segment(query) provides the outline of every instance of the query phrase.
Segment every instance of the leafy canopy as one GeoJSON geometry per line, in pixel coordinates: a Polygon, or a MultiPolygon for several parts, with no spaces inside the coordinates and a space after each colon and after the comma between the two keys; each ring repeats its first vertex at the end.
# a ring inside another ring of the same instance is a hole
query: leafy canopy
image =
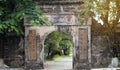
{"type": "Polygon", "coordinates": [[[0,33],[12,32],[16,32],[17,34],[21,34],[23,33],[22,28],[22,26],[21,26],[23,22],[22,22],[25,16],[27,16],[27,18],[30,22],[30,24],[35,25],[37,24],[38,26],[38,24],[41,25],[48,23],[50,22],[46,21],[47,20],[43,17],[41,15],[40,7],[37,2],[33,2],[32,0],[0,0],[0,33]]]}
{"type": "Polygon", "coordinates": [[[47,36],[46,40],[45,41],[45,45],[48,44],[50,45],[51,44],[54,46],[49,46],[52,47],[53,50],[59,50],[60,46],[60,42],[66,40],[71,41],[71,40],[70,36],[63,32],[59,32],[55,31],[53,32],[47,36]]]}
{"type": "Polygon", "coordinates": [[[63,32],[59,32],[55,31],[51,33],[46,37],[45,41],[44,45],[45,43],[45,54],[46,56],[44,57],[51,58],[55,55],[57,54],[64,55],[69,55],[71,51],[71,49],[69,49],[73,46],[72,45],[71,39],[69,35],[63,32]],[[65,53],[60,52],[62,51],[65,53]]]}
{"type": "Polygon", "coordinates": [[[109,36],[111,39],[113,37],[115,30],[115,29],[117,26],[117,25],[120,21],[120,0],[88,0],[83,2],[85,3],[82,5],[82,9],[83,7],[84,9],[79,11],[79,12],[81,16],[84,16],[85,21],[90,17],[94,18],[97,22],[102,24],[102,25],[105,30],[104,31],[108,37],[109,36]]]}

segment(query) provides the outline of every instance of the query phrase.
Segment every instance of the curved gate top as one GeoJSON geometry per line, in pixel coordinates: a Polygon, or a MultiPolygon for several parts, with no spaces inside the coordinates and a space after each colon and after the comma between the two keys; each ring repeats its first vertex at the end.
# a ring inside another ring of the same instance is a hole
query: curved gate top
{"type": "MultiPolygon", "coordinates": [[[[90,69],[91,67],[91,27],[89,25],[85,26],[84,24],[84,26],[80,26],[78,22],[78,18],[77,15],[72,12],[68,11],[70,12],[64,12],[64,7],[67,9],[67,8],[60,5],[59,7],[55,5],[53,6],[48,6],[44,7],[44,11],[45,11],[49,8],[52,8],[53,10],[53,7],[56,8],[58,7],[60,11],[61,12],[52,13],[54,12],[50,13],[43,13],[43,16],[47,17],[48,20],[52,23],[54,23],[50,26],[35,26],[27,25],[30,23],[25,20],[24,25],[25,23],[25,35],[26,39],[25,52],[26,57],[25,60],[26,64],[26,68],[35,69],[43,69],[44,67],[44,41],[47,35],[54,31],[61,31],[66,33],[70,35],[72,40],[73,48],[73,69],[90,69]]],[[[77,6],[78,7],[75,3],[74,10],[77,6]]],[[[67,6],[69,6],[68,4],[67,6]]],[[[69,8],[71,8],[70,6],[69,8]]],[[[54,9],[53,11],[55,11],[54,9]]],[[[89,23],[91,23],[90,21],[89,23]]]]}

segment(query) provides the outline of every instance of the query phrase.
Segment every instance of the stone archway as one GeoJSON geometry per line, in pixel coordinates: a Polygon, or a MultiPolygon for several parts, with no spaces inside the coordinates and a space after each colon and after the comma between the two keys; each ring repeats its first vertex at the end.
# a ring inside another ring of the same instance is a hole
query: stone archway
{"type": "Polygon", "coordinates": [[[73,58],[72,53],[73,53],[72,49],[73,47],[72,40],[70,34],[68,34],[62,31],[54,31],[50,33],[49,33],[46,37],[44,41],[44,69],[47,70],[66,70],[66,69],[68,70],[73,68],[73,60],[72,62],[73,58]]]}
{"type": "Polygon", "coordinates": [[[44,67],[44,41],[47,35],[52,32],[55,31],[61,31],[66,33],[70,35],[72,39],[73,47],[73,69],[90,69],[91,67],[91,48],[90,44],[91,45],[90,41],[91,37],[91,33],[90,33],[91,31],[90,26],[86,26],[72,25],[55,25],[53,26],[37,26],[39,27],[31,26],[26,26],[25,37],[26,35],[26,46],[25,50],[26,54],[26,68],[37,69],[43,69],[44,67]]]}

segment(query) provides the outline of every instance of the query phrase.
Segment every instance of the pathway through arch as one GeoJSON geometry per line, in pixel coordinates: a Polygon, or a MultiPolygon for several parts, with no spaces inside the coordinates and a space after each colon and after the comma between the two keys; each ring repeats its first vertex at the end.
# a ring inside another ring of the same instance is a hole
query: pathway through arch
{"type": "Polygon", "coordinates": [[[51,61],[47,61],[44,63],[45,67],[45,70],[71,70],[72,68],[72,57],[64,57],[66,58],[62,58],[59,60],[51,61]]]}

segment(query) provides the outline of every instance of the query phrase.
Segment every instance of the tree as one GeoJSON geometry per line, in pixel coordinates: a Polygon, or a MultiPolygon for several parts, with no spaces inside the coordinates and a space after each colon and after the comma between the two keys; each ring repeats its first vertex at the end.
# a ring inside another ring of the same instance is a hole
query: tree
{"type": "MultiPolygon", "coordinates": [[[[120,23],[120,0],[91,0],[93,1],[88,0],[89,2],[84,1],[84,5],[81,6],[85,8],[86,9],[82,11],[82,12],[85,11],[84,14],[82,14],[83,17],[85,13],[86,15],[87,13],[87,17],[91,16],[95,21],[92,22],[101,23],[101,25],[99,29],[101,30],[97,31],[95,32],[100,32],[105,36],[109,37],[110,42],[109,43],[111,48],[113,48],[113,53],[114,55],[112,56],[118,56],[119,58],[119,53],[116,51],[119,51],[119,47],[118,44],[115,43],[116,39],[115,38],[115,33],[117,25],[120,23]],[[89,13],[86,12],[90,11],[89,12],[89,13]]],[[[80,14],[81,15],[81,11],[79,12],[80,14]]],[[[94,31],[97,30],[96,28],[94,31]]]]}
{"type": "Polygon", "coordinates": [[[119,10],[120,6],[120,0],[103,0],[97,1],[98,0],[94,1],[93,5],[94,4],[95,5],[93,11],[95,13],[95,17],[97,17],[100,22],[101,20],[101,24],[102,22],[104,29],[105,27],[105,31],[107,35],[107,37],[108,35],[111,40],[114,40],[114,33],[118,23],[119,23],[120,15],[120,8],[119,10]]]}
{"type": "Polygon", "coordinates": [[[55,31],[51,33],[47,36],[47,37],[44,44],[45,44],[45,57],[49,58],[50,60],[53,56],[58,55],[65,55],[63,54],[69,55],[71,49],[70,49],[72,45],[70,36],[67,34],[63,32],[59,32],[55,31]],[[62,53],[62,51],[64,52],[66,53],[62,53]]]}
{"type": "Polygon", "coordinates": [[[0,32],[1,34],[9,32],[14,32],[18,34],[23,34],[22,27],[21,25],[23,25],[22,23],[24,22],[22,21],[26,15],[27,17],[27,18],[30,22],[32,25],[38,24],[42,25],[46,23],[48,23],[41,15],[40,7],[37,2],[33,2],[32,0],[0,0],[0,32]]]}
{"type": "Polygon", "coordinates": [[[93,7],[92,1],[90,0],[83,0],[83,4],[81,4],[80,8],[81,9],[77,11],[80,16],[79,19],[79,21],[81,25],[86,24],[89,18],[92,17],[93,17],[94,14],[91,10],[93,7]]]}
{"type": "Polygon", "coordinates": [[[97,21],[97,22],[102,24],[104,31],[103,31],[105,35],[107,35],[113,42],[114,40],[114,36],[115,30],[117,26],[118,22],[119,24],[120,14],[120,0],[91,0],[93,1],[87,0],[89,1],[84,1],[84,4],[81,6],[86,9],[81,11],[85,13],[81,13],[81,12],[80,10],[80,15],[85,16],[85,20],[86,18],[85,14],[86,15],[88,16],[86,17],[91,17],[97,21]]]}
{"type": "Polygon", "coordinates": [[[62,54],[65,55],[69,55],[72,50],[72,48],[71,50],[72,44],[70,40],[64,40],[64,39],[60,41],[60,47],[62,51],[62,54]]]}
{"type": "Polygon", "coordinates": [[[103,29],[102,33],[107,36],[110,37],[108,38],[112,40],[110,41],[114,43],[114,38],[115,30],[117,26],[118,23],[120,23],[120,19],[119,21],[120,17],[120,0],[94,0],[90,1],[92,0],[88,0],[86,1],[82,1],[85,3],[81,6],[83,10],[80,10],[79,13],[81,17],[84,17],[84,20],[79,19],[81,20],[80,21],[88,22],[87,21],[89,17],[91,17],[96,21],[98,22],[96,23],[100,23],[103,29]]]}

